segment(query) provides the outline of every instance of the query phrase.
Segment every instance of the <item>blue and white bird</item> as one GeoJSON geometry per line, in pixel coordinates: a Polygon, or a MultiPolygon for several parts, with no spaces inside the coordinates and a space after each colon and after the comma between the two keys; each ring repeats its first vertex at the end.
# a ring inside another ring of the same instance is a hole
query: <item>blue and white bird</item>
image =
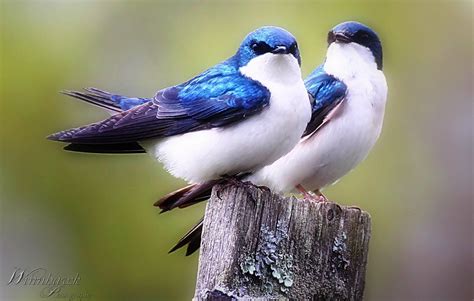
{"type": "Polygon", "coordinates": [[[323,188],[334,183],[358,165],[368,154],[375,144],[382,130],[387,93],[387,85],[383,70],[383,57],[381,41],[376,33],[368,27],[358,22],[345,22],[334,27],[328,34],[328,48],[325,62],[306,78],[305,83],[307,90],[314,100],[312,117],[303,137],[292,151],[272,164],[263,168],[251,175],[248,179],[258,185],[264,185],[278,192],[289,192],[297,190],[308,196],[308,191],[313,191],[324,200],[324,196],[319,192],[323,188]]]}
{"type": "MultiPolygon", "coordinates": [[[[358,22],[345,22],[334,27],[328,34],[328,47],[325,61],[306,78],[305,83],[308,92],[314,100],[312,108],[312,117],[302,138],[293,150],[273,163],[255,172],[243,179],[258,185],[266,186],[278,193],[301,192],[310,200],[322,201],[327,200],[319,191],[323,188],[334,183],[358,165],[368,154],[376,142],[381,132],[387,95],[387,83],[382,71],[383,65],[382,45],[378,36],[372,29],[358,22]],[[311,191],[315,192],[317,196],[311,195],[311,191]]],[[[165,211],[178,207],[182,208],[207,199],[215,182],[209,182],[185,187],[164,197],[155,204],[165,211]]],[[[171,251],[187,245],[187,256],[199,248],[202,225],[202,220],[185,235],[171,251]]]]}
{"type": "Polygon", "coordinates": [[[115,112],[110,118],[93,124],[59,132],[48,137],[52,140],[71,143],[64,148],[73,151],[104,153],[126,153],[147,152],[160,161],[171,174],[192,183],[196,183],[256,170],[275,161],[287,153],[297,144],[311,117],[310,100],[301,76],[299,51],[295,37],[282,28],[268,26],[257,29],[244,39],[235,55],[184,83],[158,91],[153,98],[130,98],[91,88],[84,92],[64,92],[67,94],[115,112]]]}

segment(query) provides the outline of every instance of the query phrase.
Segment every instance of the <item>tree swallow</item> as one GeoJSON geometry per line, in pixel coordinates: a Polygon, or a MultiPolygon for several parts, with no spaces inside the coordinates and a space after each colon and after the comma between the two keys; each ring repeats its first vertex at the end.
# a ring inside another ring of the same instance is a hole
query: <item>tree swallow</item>
{"type": "Polygon", "coordinates": [[[235,55],[184,83],[158,91],[153,98],[129,98],[92,88],[82,92],[64,92],[69,95],[97,105],[115,113],[112,117],[96,123],[59,132],[48,137],[49,139],[69,143],[65,150],[100,153],[126,153],[147,152],[160,161],[171,174],[192,183],[199,183],[224,176],[254,171],[273,162],[290,151],[298,142],[311,117],[311,104],[301,75],[299,50],[294,36],[282,28],[268,26],[257,29],[244,39],[235,55]]]}
{"type": "Polygon", "coordinates": [[[334,183],[358,165],[368,154],[376,142],[381,132],[387,95],[387,83],[382,71],[383,63],[382,47],[379,37],[372,29],[358,22],[345,22],[334,27],[328,34],[328,48],[325,62],[306,78],[305,84],[309,93],[314,99],[312,118],[302,138],[292,151],[272,164],[261,169],[250,176],[249,180],[259,185],[265,185],[277,192],[287,192],[297,190],[307,195],[307,189],[322,197],[320,189],[334,183]]]}
{"type": "MultiPolygon", "coordinates": [[[[264,185],[279,193],[302,192],[308,199],[327,200],[319,191],[324,187],[334,183],[359,164],[368,154],[377,140],[381,132],[387,95],[387,84],[382,70],[383,64],[382,46],[379,38],[373,30],[359,22],[345,22],[334,27],[328,34],[328,48],[325,62],[312,72],[305,80],[305,85],[309,93],[314,100],[312,107],[312,116],[303,136],[293,150],[275,162],[244,178],[257,185],[264,185]],[[313,196],[307,191],[314,191],[318,196],[313,196]]],[[[185,207],[208,198],[212,187],[215,183],[210,182],[197,185],[191,185],[166,196],[155,204],[165,211],[178,207],[185,207]]],[[[188,245],[187,254],[189,255],[199,248],[200,237],[202,226],[202,219],[172,250],[188,245]]]]}

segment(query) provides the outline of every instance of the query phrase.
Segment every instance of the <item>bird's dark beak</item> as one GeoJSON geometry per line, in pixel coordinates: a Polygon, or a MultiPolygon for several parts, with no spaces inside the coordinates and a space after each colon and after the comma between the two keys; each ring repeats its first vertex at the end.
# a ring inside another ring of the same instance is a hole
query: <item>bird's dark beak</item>
{"type": "Polygon", "coordinates": [[[352,41],[351,37],[345,33],[343,32],[334,32],[330,31],[328,35],[328,44],[330,44],[334,42],[343,43],[351,43],[352,41]]]}
{"type": "Polygon", "coordinates": [[[271,52],[271,53],[276,54],[288,54],[288,48],[284,46],[276,46],[271,52]]]}
{"type": "Polygon", "coordinates": [[[348,43],[352,42],[352,40],[349,36],[342,32],[339,32],[335,34],[335,38],[336,42],[344,43],[348,43]]]}

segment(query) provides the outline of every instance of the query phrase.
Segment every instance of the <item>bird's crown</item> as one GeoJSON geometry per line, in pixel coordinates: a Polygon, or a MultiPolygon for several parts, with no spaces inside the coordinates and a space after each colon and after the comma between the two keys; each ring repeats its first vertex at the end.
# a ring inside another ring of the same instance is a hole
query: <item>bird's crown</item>
{"type": "Polygon", "coordinates": [[[295,37],[288,31],[282,28],[274,26],[265,26],[255,30],[247,35],[242,42],[237,53],[241,67],[245,65],[251,60],[256,57],[267,53],[280,54],[292,54],[300,63],[300,58],[298,46],[295,37]]]}

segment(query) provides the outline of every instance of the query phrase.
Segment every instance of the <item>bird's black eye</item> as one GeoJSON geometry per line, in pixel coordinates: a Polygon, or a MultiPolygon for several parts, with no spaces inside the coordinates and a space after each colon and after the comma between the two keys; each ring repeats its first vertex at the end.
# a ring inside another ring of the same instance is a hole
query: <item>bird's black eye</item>
{"type": "Polygon", "coordinates": [[[258,55],[273,51],[272,50],[272,49],[269,45],[262,41],[258,42],[253,42],[251,45],[252,50],[258,55]]]}
{"type": "Polygon", "coordinates": [[[334,42],[336,40],[335,35],[333,31],[330,31],[328,34],[327,39],[327,43],[330,44],[334,42]]]}
{"type": "Polygon", "coordinates": [[[369,39],[369,35],[368,33],[363,31],[359,31],[357,34],[358,39],[363,40],[367,40],[369,39]]]}
{"type": "Polygon", "coordinates": [[[292,44],[289,49],[289,53],[294,54],[292,55],[296,55],[297,49],[298,51],[298,46],[296,42],[292,44]]]}

